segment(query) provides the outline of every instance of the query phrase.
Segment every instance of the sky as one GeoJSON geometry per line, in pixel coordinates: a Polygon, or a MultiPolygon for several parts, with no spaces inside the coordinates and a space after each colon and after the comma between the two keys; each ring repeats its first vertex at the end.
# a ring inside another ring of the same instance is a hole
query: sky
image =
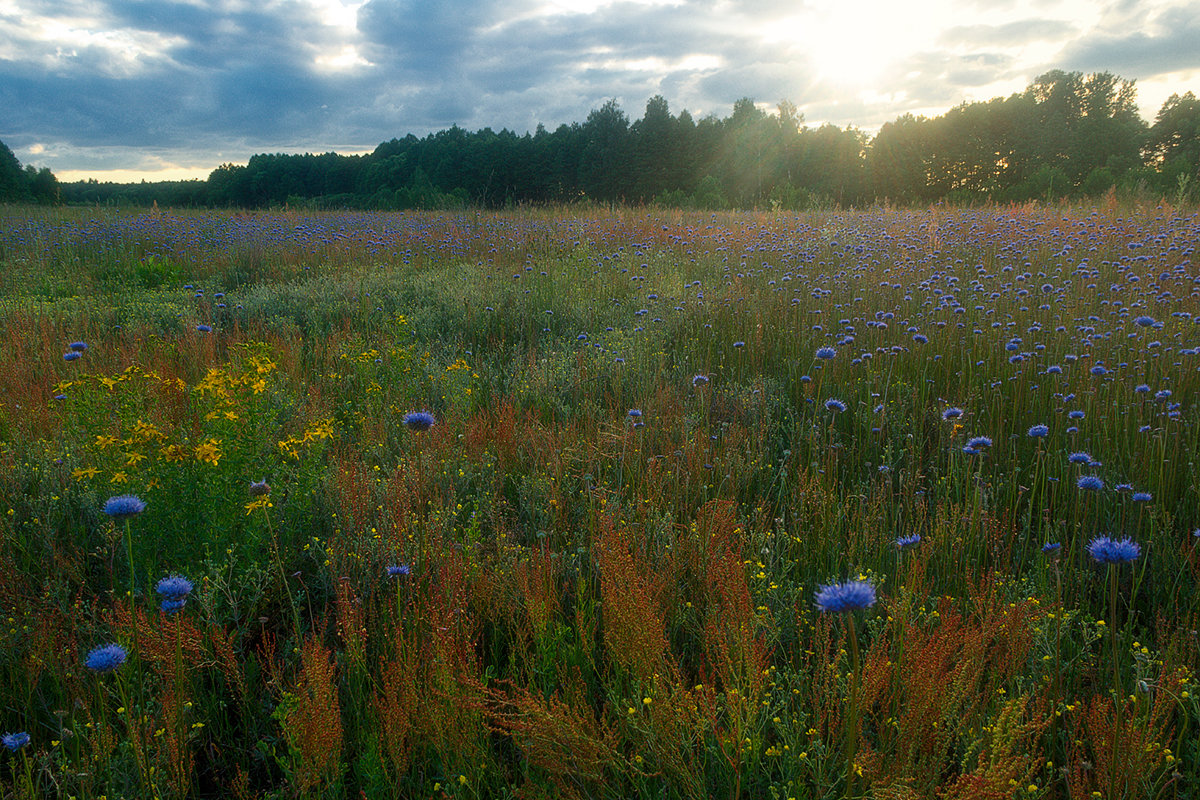
{"type": "Polygon", "coordinates": [[[935,116],[956,105],[1019,92],[1046,70],[1109,72],[1137,82],[1140,112],[1149,123],[1171,93],[1200,92],[1200,3],[1195,0],[889,0],[885,2],[840,0],[56,0],[0,0],[0,138],[24,164],[50,168],[62,180],[128,181],[203,178],[222,163],[245,163],[253,153],[363,153],[390,139],[451,128],[528,131],[581,121],[611,98],[617,100],[631,122],[642,117],[648,98],[663,95],[673,114],[727,117],[737,99],[748,96],[770,111],[783,99],[795,104],[808,124],[854,125],[869,132],[905,113],[935,116]]]}

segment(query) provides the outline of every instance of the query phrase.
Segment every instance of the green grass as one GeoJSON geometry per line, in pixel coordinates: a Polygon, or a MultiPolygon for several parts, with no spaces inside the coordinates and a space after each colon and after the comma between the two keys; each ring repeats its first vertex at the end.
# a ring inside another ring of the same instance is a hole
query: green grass
{"type": "Polygon", "coordinates": [[[1199,778],[1195,674],[1200,501],[1195,249],[1200,217],[1185,208],[1028,207],[703,216],[649,209],[578,213],[533,209],[502,214],[164,213],[6,208],[1,210],[0,451],[0,682],[4,731],[28,731],[30,746],[4,756],[12,796],[383,797],[1182,797],[1199,778]],[[812,601],[818,586],[861,576],[875,583],[879,603],[850,620],[820,615],[812,601]],[[1085,549],[1098,534],[1138,541],[1140,557],[1107,571],[1085,549]],[[161,614],[153,584],[169,574],[185,574],[197,587],[179,615],[161,614]],[[148,504],[124,533],[100,511],[108,496],[131,493],[148,504]],[[125,645],[131,657],[115,674],[90,674],[85,654],[110,641],[125,645]],[[431,431],[407,430],[402,417],[417,409],[436,415],[431,431]],[[1103,479],[1101,492],[1077,489],[1081,474],[1103,479]],[[973,436],[992,440],[975,456],[962,450],[973,436]],[[89,344],[75,361],[62,358],[74,340],[89,344]],[[263,478],[271,494],[251,497],[248,484],[263,478]]]}

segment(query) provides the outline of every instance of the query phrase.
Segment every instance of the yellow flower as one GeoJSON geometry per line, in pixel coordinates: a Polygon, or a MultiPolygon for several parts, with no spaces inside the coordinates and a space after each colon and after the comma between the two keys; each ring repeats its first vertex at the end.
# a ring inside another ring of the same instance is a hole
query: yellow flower
{"type": "Polygon", "coordinates": [[[159,454],[164,460],[177,463],[186,460],[187,456],[186,453],[180,445],[176,444],[171,444],[160,449],[159,454]]]}
{"type": "Polygon", "coordinates": [[[104,448],[112,445],[117,442],[116,438],[112,436],[98,435],[95,442],[97,447],[104,448]]]}
{"type": "Polygon", "coordinates": [[[152,439],[160,439],[164,436],[153,423],[148,423],[140,419],[135,423],[133,432],[135,437],[144,441],[148,441],[152,439]]]}
{"type": "Polygon", "coordinates": [[[95,477],[99,472],[98,468],[92,467],[91,467],[77,469],[72,471],[72,476],[76,479],[87,478],[89,479],[95,477]]]}
{"type": "Polygon", "coordinates": [[[110,479],[110,483],[124,483],[128,481],[128,477],[124,471],[120,471],[115,473],[110,479]]]}
{"type": "Polygon", "coordinates": [[[194,453],[197,461],[207,462],[214,466],[218,465],[219,461],[223,454],[219,448],[220,440],[213,438],[209,438],[194,448],[194,453]]]}
{"type": "Polygon", "coordinates": [[[271,508],[273,506],[268,497],[260,497],[245,504],[245,508],[248,515],[261,508],[271,508]]]}
{"type": "Polygon", "coordinates": [[[132,467],[136,465],[147,457],[143,454],[135,452],[126,453],[126,466],[132,467]]]}

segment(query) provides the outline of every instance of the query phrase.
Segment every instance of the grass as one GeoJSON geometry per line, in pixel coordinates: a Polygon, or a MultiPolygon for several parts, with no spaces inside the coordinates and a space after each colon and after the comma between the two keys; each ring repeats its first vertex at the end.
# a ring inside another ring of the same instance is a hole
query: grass
{"type": "Polygon", "coordinates": [[[4,732],[29,732],[30,744],[6,753],[6,793],[16,797],[578,797],[971,798],[1184,797],[1199,778],[1196,685],[1200,511],[1196,246],[1200,219],[1193,209],[1108,206],[709,215],[649,209],[423,214],[0,209],[0,365],[0,681],[4,732]],[[879,600],[846,616],[817,611],[814,592],[845,580],[870,580],[879,600]],[[1095,564],[1085,546],[1099,535],[1136,540],[1141,554],[1129,564],[1095,564]],[[153,587],[166,575],[185,575],[195,586],[179,613],[162,612],[153,587]],[[95,675],[83,663],[90,649],[113,641],[130,651],[119,670],[95,675]],[[146,511],[118,526],[101,512],[106,499],[123,493],[145,500],[146,511]],[[411,411],[434,414],[429,431],[404,426],[411,411]],[[1081,476],[1101,479],[1098,492],[1077,488],[1081,476]]]}

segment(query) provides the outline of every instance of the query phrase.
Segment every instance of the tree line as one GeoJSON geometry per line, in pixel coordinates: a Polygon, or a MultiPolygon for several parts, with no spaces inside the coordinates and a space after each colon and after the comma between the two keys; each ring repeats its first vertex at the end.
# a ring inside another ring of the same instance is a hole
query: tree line
{"type": "Polygon", "coordinates": [[[1040,76],[1022,92],[988,101],[965,103],[933,118],[905,115],[884,125],[873,138],[853,127],[807,126],[794,104],[784,101],[768,113],[748,97],[736,101],[729,117],[695,119],[685,110],[673,115],[662,95],[650,98],[640,119],[632,122],[614,99],[591,111],[585,121],[520,135],[486,128],[471,133],[457,126],[419,138],[413,135],[384,142],[368,155],[308,154],[261,154],[242,165],[223,164],[204,180],[133,184],[69,183],[61,187],[62,200],[73,203],[156,203],[175,206],[257,207],[282,206],[383,209],[477,207],[576,202],[654,204],[709,209],[842,207],[875,203],[1004,202],[1100,195],[1111,190],[1145,191],[1182,200],[1200,199],[1200,101],[1190,92],[1167,99],[1152,125],[1138,116],[1134,83],[1111,74],[1053,71],[1040,76]]]}
{"type": "Polygon", "coordinates": [[[59,182],[49,169],[45,167],[38,169],[30,165],[23,168],[13,152],[4,143],[0,141],[0,203],[25,203],[52,204],[60,201],[60,191],[59,182]]]}

